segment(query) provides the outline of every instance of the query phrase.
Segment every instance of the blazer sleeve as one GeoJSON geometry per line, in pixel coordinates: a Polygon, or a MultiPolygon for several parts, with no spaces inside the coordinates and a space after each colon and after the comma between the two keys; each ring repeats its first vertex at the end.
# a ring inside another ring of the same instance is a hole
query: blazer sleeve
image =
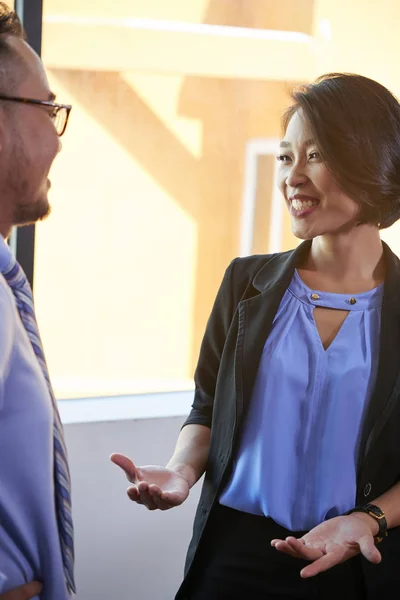
{"type": "Polygon", "coordinates": [[[227,336],[236,308],[232,283],[234,267],[238,259],[236,258],[230,264],[226,270],[207,323],[205,334],[201,345],[199,358],[194,378],[195,384],[195,393],[191,411],[183,426],[190,424],[199,424],[211,427],[214,397],[221,358],[227,336]]]}

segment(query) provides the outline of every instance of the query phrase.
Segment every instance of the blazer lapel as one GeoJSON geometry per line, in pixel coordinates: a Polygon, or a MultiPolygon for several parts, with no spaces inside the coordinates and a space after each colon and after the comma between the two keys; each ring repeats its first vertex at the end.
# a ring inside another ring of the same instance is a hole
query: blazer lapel
{"type": "Polygon", "coordinates": [[[238,410],[240,415],[246,408],[250,400],[259,364],[265,343],[270,331],[282,298],[290,283],[297,265],[310,248],[312,242],[306,241],[293,251],[276,255],[258,272],[253,281],[253,296],[239,303],[239,326],[238,339],[242,343],[238,344],[239,352],[237,358],[236,373],[242,393],[238,398],[239,403],[238,410]]]}
{"type": "Polygon", "coordinates": [[[376,384],[367,410],[362,433],[359,466],[361,467],[380,433],[388,420],[397,399],[392,393],[397,388],[397,384],[400,374],[400,261],[391,251],[388,246],[384,243],[384,252],[387,269],[387,273],[384,286],[384,293],[381,317],[381,326],[379,360],[376,384]]]}

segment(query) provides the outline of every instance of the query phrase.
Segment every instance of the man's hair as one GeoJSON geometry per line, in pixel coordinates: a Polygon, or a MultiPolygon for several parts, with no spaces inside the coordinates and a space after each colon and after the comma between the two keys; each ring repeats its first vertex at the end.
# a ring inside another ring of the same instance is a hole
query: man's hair
{"type": "Polygon", "coordinates": [[[400,218],[400,105],[398,100],[387,88],[375,81],[361,75],[342,73],[334,73],[320,76],[314,83],[303,86],[292,93],[293,104],[286,111],[282,120],[285,131],[292,116],[299,110],[310,125],[317,146],[323,160],[341,188],[360,205],[359,222],[376,224],[381,229],[388,227],[400,218]]]}
{"type": "Polygon", "coordinates": [[[5,3],[0,1],[0,93],[6,94],[10,94],[14,93],[25,73],[25,65],[23,61],[10,46],[8,42],[10,36],[26,40],[26,35],[22,23],[15,11],[11,10],[5,3]]]}
{"type": "Polygon", "coordinates": [[[20,20],[18,16],[15,11],[11,10],[4,2],[0,2],[0,35],[5,34],[12,35],[19,38],[26,39],[26,35],[24,29],[20,20]]]}

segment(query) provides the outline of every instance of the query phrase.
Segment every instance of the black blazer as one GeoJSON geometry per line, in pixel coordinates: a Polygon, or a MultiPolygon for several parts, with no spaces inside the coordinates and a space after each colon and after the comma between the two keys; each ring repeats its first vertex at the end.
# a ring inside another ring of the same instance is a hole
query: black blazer
{"type": "MultiPolygon", "coordinates": [[[[310,249],[311,241],[302,243],[296,250],[272,255],[260,255],[234,259],[227,269],[208,322],[195,375],[196,390],[192,410],[185,424],[194,423],[212,427],[209,457],[202,491],[196,514],[193,533],[187,556],[184,581],[175,600],[186,600],[188,576],[196,570],[196,550],[207,525],[208,517],[221,490],[229,475],[236,438],[250,399],[261,355],[281,300],[292,278],[295,268],[310,249]]],[[[376,386],[367,409],[361,436],[361,447],[357,475],[357,505],[371,501],[394,485],[400,478],[400,261],[384,243],[384,251],[387,269],[382,310],[379,362],[376,386]]],[[[384,560],[377,566],[363,560],[369,599],[391,598],[392,585],[400,587],[400,528],[392,529],[380,546],[384,560]]]]}

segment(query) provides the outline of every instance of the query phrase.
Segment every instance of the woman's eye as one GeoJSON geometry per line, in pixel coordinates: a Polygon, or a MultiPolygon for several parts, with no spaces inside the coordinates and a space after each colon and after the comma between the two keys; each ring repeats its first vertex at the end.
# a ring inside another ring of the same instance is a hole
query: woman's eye
{"type": "Polygon", "coordinates": [[[286,162],[290,161],[290,157],[286,155],[278,155],[277,158],[278,161],[281,162],[286,162]]]}
{"type": "Polygon", "coordinates": [[[312,159],[320,159],[320,154],[316,151],[309,153],[309,158],[312,159]]]}

